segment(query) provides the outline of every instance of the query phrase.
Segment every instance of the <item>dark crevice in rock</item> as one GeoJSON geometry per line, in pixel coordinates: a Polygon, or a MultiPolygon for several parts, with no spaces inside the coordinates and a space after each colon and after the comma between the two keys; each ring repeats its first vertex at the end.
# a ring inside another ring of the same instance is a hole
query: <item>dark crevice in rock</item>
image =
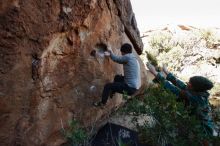
{"type": "Polygon", "coordinates": [[[108,1],[110,0],[106,0],[106,3],[109,10],[112,16],[111,9],[111,3],[108,1]]]}
{"type": "Polygon", "coordinates": [[[91,56],[96,57],[96,50],[92,50],[90,53],[91,56]]]}
{"type": "Polygon", "coordinates": [[[68,16],[63,10],[64,3],[63,0],[59,0],[60,6],[60,10],[59,19],[61,22],[61,30],[59,31],[64,32],[67,30],[66,24],[67,26],[68,16]]]}
{"type": "Polygon", "coordinates": [[[39,70],[40,60],[37,54],[33,54],[32,57],[32,78],[35,82],[38,78],[39,80],[39,70]]]}
{"type": "Polygon", "coordinates": [[[73,46],[73,41],[71,37],[69,36],[67,36],[67,41],[70,46],[73,46]]]}

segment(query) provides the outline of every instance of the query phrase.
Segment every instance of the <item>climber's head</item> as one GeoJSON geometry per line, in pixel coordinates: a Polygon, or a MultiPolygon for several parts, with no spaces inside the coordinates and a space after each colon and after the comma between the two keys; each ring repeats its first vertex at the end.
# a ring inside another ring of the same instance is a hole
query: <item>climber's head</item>
{"type": "Polygon", "coordinates": [[[130,44],[126,43],[122,45],[120,50],[123,56],[124,55],[130,53],[132,53],[132,46],[130,44]]]}
{"type": "Polygon", "coordinates": [[[208,79],[204,77],[200,76],[195,76],[191,77],[189,81],[188,88],[192,89],[194,91],[198,92],[202,92],[212,89],[213,85],[213,83],[208,79]]]}

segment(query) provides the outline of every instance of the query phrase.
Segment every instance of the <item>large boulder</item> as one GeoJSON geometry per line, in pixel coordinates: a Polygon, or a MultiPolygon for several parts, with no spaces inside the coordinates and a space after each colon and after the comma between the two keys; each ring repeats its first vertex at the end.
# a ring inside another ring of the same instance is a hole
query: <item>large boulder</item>
{"type": "MultiPolygon", "coordinates": [[[[104,84],[113,80],[114,75],[123,73],[122,66],[112,62],[111,60],[103,57],[103,52],[109,44],[116,54],[120,54],[119,48],[123,43],[128,42],[134,46],[134,51],[137,56],[142,53],[143,44],[140,38],[132,8],[129,0],[122,0],[118,1],[114,0],[9,0],[0,2],[0,143],[5,146],[10,145],[34,146],[45,145],[52,145],[54,146],[62,144],[64,140],[61,130],[68,128],[68,122],[74,119],[80,121],[83,126],[87,127],[98,124],[123,102],[121,95],[117,95],[112,99],[110,99],[105,109],[96,108],[92,106],[93,102],[99,100],[104,84]]],[[[146,85],[146,72],[144,66],[139,57],[138,57],[141,64],[142,74],[142,90],[146,85]]]]}

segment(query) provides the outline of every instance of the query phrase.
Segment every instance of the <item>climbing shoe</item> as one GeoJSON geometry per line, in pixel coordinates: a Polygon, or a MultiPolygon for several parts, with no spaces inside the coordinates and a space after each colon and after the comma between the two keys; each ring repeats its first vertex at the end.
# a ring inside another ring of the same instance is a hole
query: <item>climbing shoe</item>
{"type": "Polygon", "coordinates": [[[95,102],[92,104],[96,107],[104,107],[106,105],[104,104],[100,101],[99,102],[95,102]]]}

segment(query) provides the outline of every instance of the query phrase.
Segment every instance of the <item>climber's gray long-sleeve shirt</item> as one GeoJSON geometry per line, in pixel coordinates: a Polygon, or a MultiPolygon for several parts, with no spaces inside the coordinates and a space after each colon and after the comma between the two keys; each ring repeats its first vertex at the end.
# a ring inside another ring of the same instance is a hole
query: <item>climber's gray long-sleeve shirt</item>
{"type": "Polygon", "coordinates": [[[136,57],[131,53],[126,54],[121,56],[117,56],[112,53],[111,54],[110,56],[112,60],[120,64],[123,64],[124,73],[125,83],[127,83],[128,86],[134,88],[139,89],[141,85],[140,67],[139,63],[136,57]]]}

